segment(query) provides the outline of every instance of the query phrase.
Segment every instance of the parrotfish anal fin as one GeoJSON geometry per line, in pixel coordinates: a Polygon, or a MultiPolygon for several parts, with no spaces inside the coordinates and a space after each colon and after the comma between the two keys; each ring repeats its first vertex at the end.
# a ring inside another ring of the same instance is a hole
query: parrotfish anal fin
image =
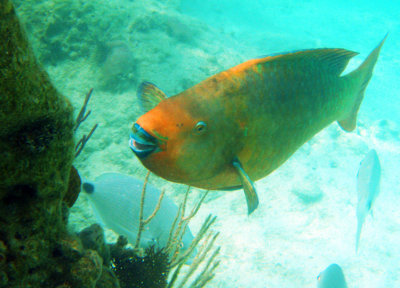
{"type": "Polygon", "coordinates": [[[241,164],[238,159],[234,159],[233,163],[232,163],[239,175],[241,180],[245,195],[246,200],[247,202],[248,212],[249,216],[258,206],[259,200],[255,189],[253,183],[247,174],[244,170],[241,164]]]}
{"type": "Polygon", "coordinates": [[[349,132],[354,130],[356,127],[357,115],[361,104],[364,97],[364,93],[369,82],[372,76],[372,73],[379,55],[381,49],[388,35],[386,34],[384,38],[378,45],[370,54],[365,61],[361,64],[359,68],[345,76],[343,76],[353,81],[359,82],[358,89],[355,94],[353,103],[349,113],[345,117],[345,118],[338,121],[339,124],[344,130],[349,132]]]}
{"type": "Polygon", "coordinates": [[[149,82],[143,82],[139,87],[137,93],[142,111],[144,113],[146,113],[152,109],[156,106],[163,100],[165,100],[167,97],[164,92],[155,85],[149,82]]]}
{"type": "MultiPolygon", "coordinates": [[[[359,53],[343,49],[336,49],[322,48],[320,49],[314,49],[291,52],[284,54],[274,56],[266,57],[265,62],[261,62],[261,65],[265,65],[289,62],[291,62],[293,66],[296,63],[302,67],[302,69],[306,69],[308,65],[313,69],[308,69],[307,72],[317,71],[315,69],[316,65],[320,70],[332,73],[336,75],[340,75],[343,72],[351,58],[359,53]]],[[[322,71],[318,71],[319,74],[322,71]]]]}

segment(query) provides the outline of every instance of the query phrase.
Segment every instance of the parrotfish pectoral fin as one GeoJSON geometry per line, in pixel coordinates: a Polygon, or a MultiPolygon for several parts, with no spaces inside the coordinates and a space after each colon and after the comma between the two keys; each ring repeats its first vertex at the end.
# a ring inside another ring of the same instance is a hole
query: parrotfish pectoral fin
{"type": "Polygon", "coordinates": [[[241,164],[238,159],[233,160],[233,165],[238,173],[241,180],[245,195],[245,196],[247,202],[248,212],[249,216],[258,206],[259,200],[253,183],[247,174],[244,170],[241,164]]]}
{"type": "Polygon", "coordinates": [[[356,127],[357,114],[364,96],[365,90],[372,76],[372,73],[377,60],[381,49],[387,37],[387,33],[384,39],[380,43],[370,54],[367,58],[361,65],[359,68],[343,77],[349,78],[351,82],[352,81],[358,81],[358,89],[356,92],[352,106],[349,113],[345,116],[345,118],[338,121],[339,124],[344,130],[349,132],[354,130],[356,127]]]}
{"type": "Polygon", "coordinates": [[[166,99],[167,97],[165,93],[155,85],[149,82],[143,82],[139,87],[137,93],[142,111],[144,113],[146,113],[152,109],[160,103],[161,101],[166,99]]]}

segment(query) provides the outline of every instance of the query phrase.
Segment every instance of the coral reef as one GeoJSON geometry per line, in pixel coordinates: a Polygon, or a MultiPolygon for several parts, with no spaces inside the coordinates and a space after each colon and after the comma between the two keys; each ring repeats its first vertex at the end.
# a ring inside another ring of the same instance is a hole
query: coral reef
{"type": "Polygon", "coordinates": [[[100,78],[99,76],[100,87],[104,90],[114,92],[120,92],[131,88],[136,84],[139,72],[138,71],[138,66],[137,61],[134,56],[134,53],[128,41],[112,41],[108,43],[105,43],[104,47],[101,47],[97,50],[99,55],[104,57],[99,57],[100,63],[100,78]]]}
{"type": "Polygon", "coordinates": [[[105,243],[104,231],[103,230],[100,225],[96,224],[94,224],[86,228],[79,233],[79,236],[85,249],[91,249],[97,251],[98,253],[102,258],[104,263],[109,263],[110,259],[110,251],[108,247],[105,243]]]}
{"type": "Polygon", "coordinates": [[[58,266],[52,256],[56,239],[60,239],[64,233],[61,209],[61,202],[66,192],[73,155],[73,132],[72,107],[64,97],[57,92],[50,82],[47,74],[36,61],[10,1],[0,1],[0,8],[0,128],[0,158],[1,156],[0,169],[2,176],[0,180],[0,240],[2,244],[3,256],[2,283],[3,287],[40,287],[54,273],[58,266]]]}
{"type": "MultiPolygon", "coordinates": [[[[226,41],[232,41],[231,37],[218,39],[215,31],[197,19],[179,11],[180,1],[149,0],[145,1],[111,1],[101,0],[93,1],[73,0],[14,0],[20,18],[26,25],[28,34],[38,58],[47,67],[51,67],[52,72],[62,69],[61,73],[51,73],[53,78],[58,78],[58,83],[63,83],[66,77],[69,83],[63,87],[75,88],[86,85],[94,86],[102,92],[117,94],[130,90],[136,90],[137,85],[144,80],[150,80],[169,93],[175,93],[184,88],[188,88],[209,75],[235,62],[240,55],[230,48],[221,53],[221,48],[226,41]],[[216,54],[223,54],[216,58],[216,54]],[[211,42],[207,39],[216,40],[211,42]]],[[[75,104],[76,99],[71,92],[71,98],[75,104]]]]}
{"type": "Polygon", "coordinates": [[[96,283],[108,283],[106,287],[119,287],[117,279],[111,276],[112,272],[105,267],[103,258],[107,259],[100,245],[92,247],[90,241],[83,241],[75,235],[68,234],[66,230],[67,207],[72,205],[79,191],[79,177],[72,167],[74,156],[74,142],[73,138],[74,124],[71,105],[52,85],[47,74],[36,61],[10,1],[2,0],[0,4],[0,119],[0,171],[2,175],[0,185],[0,287],[95,287],[96,283]]]}
{"type": "MultiPolygon", "coordinates": [[[[93,255],[92,258],[88,257],[82,257],[80,264],[77,265],[76,270],[77,274],[87,273],[86,271],[91,265],[92,269],[92,287],[101,288],[120,288],[119,282],[111,267],[110,245],[107,245],[105,241],[104,232],[100,225],[94,224],[84,229],[79,233],[79,237],[84,248],[89,255],[89,256],[93,255]]],[[[78,279],[82,279],[86,277],[78,277],[78,279]]]]}
{"type": "Polygon", "coordinates": [[[168,255],[165,250],[159,250],[152,246],[147,248],[143,256],[139,256],[136,250],[124,248],[128,242],[125,237],[120,236],[116,244],[111,245],[112,267],[120,282],[121,288],[159,288],[167,286],[167,277],[170,269],[169,264],[168,255]]]}
{"type": "MultiPolygon", "coordinates": [[[[32,36],[31,40],[40,61],[45,64],[55,65],[57,63],[66,59],[73,59],[90,56],[93,48],[98,46],[104,38],[98,38],[97,29],[104,31],[110,30],[115,31],[115,25],[106,22],[89,16],[97,7],[95,2],[79,1],[48,0],[32,1],[28,1],[14,0],[15,4],[21,18],[29,18],[29,25],[26,25],[28,34],[32,36]]],[[[107,7],[103,8],[106,12],[107,7]]]]}

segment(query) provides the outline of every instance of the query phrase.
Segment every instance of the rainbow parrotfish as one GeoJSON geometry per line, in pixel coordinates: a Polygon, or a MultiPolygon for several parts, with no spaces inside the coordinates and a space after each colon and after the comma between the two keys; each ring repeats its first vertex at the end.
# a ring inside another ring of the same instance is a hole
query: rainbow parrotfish
{"type": "Polygon", "coordinates": [[[293,52],[251,60],[217,74],[178,94],[169,98],[156,86],[147,82],[142,83],[138,91],[138,97],[144,114],[133,125],[129,145],[144,166],[161,177],[171,181],[211,190],[230,190],[244,188],[249,214],[258,207],[258,198],[252,181],[263,178],[284,163],[298,148],[326,126],[336,120],[345,131],[355,130],[357,114],[384,40],[375,48],[359,68],[345,75],[341,75],[351,58],[358,53],[343,49],[318,49],[293,52]]]}

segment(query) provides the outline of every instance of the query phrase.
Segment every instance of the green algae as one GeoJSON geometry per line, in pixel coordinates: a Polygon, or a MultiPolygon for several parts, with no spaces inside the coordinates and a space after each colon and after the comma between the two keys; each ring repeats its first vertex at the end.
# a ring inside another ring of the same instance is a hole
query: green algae
{"type": "Polygon", "coordinates": [[[1,0],[0,5],[0,105],[0,172],[2,176],[0,180],[0,240],[4,251],[1,280],[2,287],[40,287],[59,265],[52,255],[55,243],[66,231],[62,220],[61,203],[67,187],[70,168],[73,158],[73,132],[72,107],[64,97],[58,93],[51,83],[47,74],[37,62],[16,16],[10,1],[1,0]]]}
{"type": "MultiPolygon", "coordinates": [[[[65,204],[63,200],[68,189],[70,171],[74,157],[74,151],[72,107],[64,96],[55,89],[46,73],[35,58],[10,1],[0,0],[0,158],[0,234],[0,287],[94,287],[98,280],[108,283],[103,276],[103,259],[96,250],[84,248],[79,238],[66,232],[65,204]]],[[[118,281],[114,279],[115,287],[118,287],[118,281]]]]}

